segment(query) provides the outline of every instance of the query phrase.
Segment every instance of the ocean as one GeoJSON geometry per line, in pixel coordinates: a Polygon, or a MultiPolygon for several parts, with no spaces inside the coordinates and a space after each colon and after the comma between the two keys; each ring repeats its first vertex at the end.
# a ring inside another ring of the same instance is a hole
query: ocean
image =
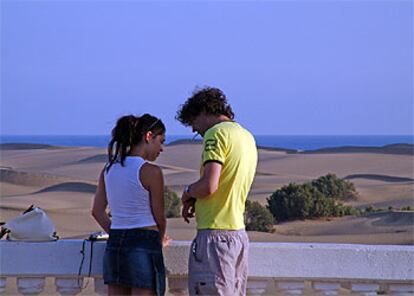
{"type": "MultiPolygon", "coordinates": [[[[337,135],[307,136],[295,135],[291,136],[287,135],[254,135],[258,146],[274,148],[279,148],[301,150],[313,150],[325,148],[348,146],[363,146],[378,147],[391,144],[403,143],[410,144],[414,144],[414,135],[337,135]]],[[[80,136],[72,135],[69,136],[49,135],[24,136],[0,135],[0,144],[7,143],[25,143],[44,144],[60,146],[81,146],[106,147],[109,141],[109,136],[101,135],[80,136]]],[[[192,135],[167,135],[166,144],[170,143],[177,140],[188,139],[192,139],[192,135]]],[[[202,139],[199,135],[196,139],[202,139]]]]}

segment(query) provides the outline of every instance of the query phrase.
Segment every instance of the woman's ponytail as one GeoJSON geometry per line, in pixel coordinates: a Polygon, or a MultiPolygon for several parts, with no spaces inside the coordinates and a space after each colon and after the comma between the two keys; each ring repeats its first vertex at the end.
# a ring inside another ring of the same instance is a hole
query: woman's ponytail
{"type": "Polygon", "coordinates": [[[161,120],[149,114],[145,114],[140,117],[132,115],[124,116],[118,119],[116,125],[112,131],[112,138],[108,145],[108,162],[106,166],[107,173],[112,165],[112,164],[119,161],[123,167],[124,165],[124,161],[132,149],[143,140],[143,135],[149,131],[153,132],[154,136],[165,132],[165,127],[161,120]]]}
{"type": "Polygon", "coordinates": [[[123,166],[126,157],[134,145],[139,142],[139,135],[137,135],[137,131],[139,126],[139,117],[132,115],[127,115],[119,118],[115,126],[112,131],[112,138],[108,145],[108,163],[106,168],[107,172],[114,162],[119,161],[123,166]]]}

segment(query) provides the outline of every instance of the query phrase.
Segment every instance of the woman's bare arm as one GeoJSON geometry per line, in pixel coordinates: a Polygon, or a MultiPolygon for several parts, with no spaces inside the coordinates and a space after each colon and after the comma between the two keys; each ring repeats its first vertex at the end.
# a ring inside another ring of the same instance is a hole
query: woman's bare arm
{"type": "Polygon", "coordinates": [[[100,175],[97,188],[94,199],[92,210],[92,215],[99,225],[103,228],[105,232],[109,233],[111,222],[110,218],[107,212],[106,213],[107,204],[108,204],[106,195],[104,179],[104,170],[103,170],[100,175]]]}
{"type": "Polygon", "coordinates": [[[161,170],[158,166],[147,163],[146,162],[141,169],[140,175],[141,181],[144,187],[149,191],[150,195],[150,201],[151,207],[155,222],[156,222],[160,233],[160,237],[162,242],[167,238],[166,234],[166,220],[164,208],[164,182],[163,175],[161,170]]]}

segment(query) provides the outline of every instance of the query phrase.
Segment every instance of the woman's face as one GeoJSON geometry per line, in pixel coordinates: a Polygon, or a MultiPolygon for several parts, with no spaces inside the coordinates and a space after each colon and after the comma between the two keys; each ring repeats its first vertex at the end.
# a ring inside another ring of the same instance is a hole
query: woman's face
{"type": "Polygon", "coordinates": [[[148,142],[148,151],[147,149],[148,154],[147,158],[151,161],[155,161],[160,154],[163,150],[163,146],[165,141],[165,133],[164,133],[156,136],[155,137],[151,136],[148,142]]]}

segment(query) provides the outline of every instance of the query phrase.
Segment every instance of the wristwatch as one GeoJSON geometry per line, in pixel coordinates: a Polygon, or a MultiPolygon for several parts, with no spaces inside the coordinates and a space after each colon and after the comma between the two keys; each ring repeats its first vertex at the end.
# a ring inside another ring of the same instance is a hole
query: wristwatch
{"type": "Polygon", "coordinates": [[[188,194],[189,195],[190,195],[189,190],[190,190],[190,186],[188,185],[187,184],[184,188],[184,192],[188,194]]]}

